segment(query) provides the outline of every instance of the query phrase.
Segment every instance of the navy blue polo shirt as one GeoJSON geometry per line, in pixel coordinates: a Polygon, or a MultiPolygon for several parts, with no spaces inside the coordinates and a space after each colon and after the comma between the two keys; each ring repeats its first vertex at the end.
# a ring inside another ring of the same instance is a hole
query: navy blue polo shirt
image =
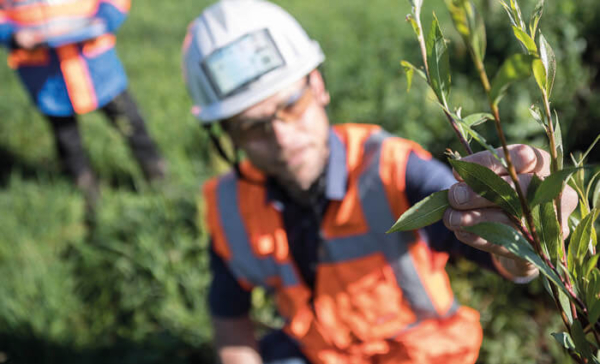
{"type": "MultiPolygon", "coordinates": [[[[274,203],[281,212],[288,237],[290,252],[306,284],[310,287],[314,287],[317,259],[317,252],[321,237],[319,236],[321,219],[329,201],[340,201],[344,198],[347,188],[346,149],[339,137],[330,129],[329,138],[330,155],[325,173],[314,187],[322,192],[314,194],[314,200],[305,206],[294,202],[274,180],[267,180],[267,203],[274,203]]],[[[250,309],[250,292],[242,288],[227,267],[223,260],[210,249],[210,265],[213,278],[209,290],[209,307],[212,315],[219,317],[236,317],[246,314],[250,309]]],[[[416,153],[411,153],[407,162],[406,179],[406,195],[411,205],[437,191],[446,189],[456,182],[450,169],[444,164],[434,159],[427,160],[420,158],[416,153]]],[[[454,234],[445,227],[441,221],[423,229],[424,238],[433,250],[449,253],[452,256],[460,256],[475,262],[486,269],[495,270],[490,254],[471,247],[457,240],[454,234]]]]}

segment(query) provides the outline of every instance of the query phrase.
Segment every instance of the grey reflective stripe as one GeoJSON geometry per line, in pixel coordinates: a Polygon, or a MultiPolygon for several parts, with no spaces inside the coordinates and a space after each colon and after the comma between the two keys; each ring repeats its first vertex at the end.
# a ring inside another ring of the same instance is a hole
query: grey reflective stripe
{"type": "Polygon", "coordinates": [[[321,262],[328,263],[343,262],[352,260],[374,254],[380,252],[384,254],[388,261],[392,257],[399,258],[402,254],[406,253],[406,246],[399,243],[397,239],[390,239],[384,234],[374,234],[370,232],[365,234],[327,240],[325,248],[325,253],[321,262]]]}
{"type": "Polygon", "coordinates": [[[359,194],[364,216],[369,227],[371,243],[376,241],[393,269],[398,283],[406,299],[417,316],[417,321],[426,318],[439,316],[418,274],[411,255],[407,254],[409,244],[415,240],[414,233],[406,232],[390,234],[384,234],[395,223],[395,217],[392,211],[379,173],[382,142],[391,135],[384,132],[374,134],[367,139],[364,146],[364,169],[359,179],[359,194]]]}
{"type": "Polygon", "coordinates": [[[238,182],[234,174],[230,173],[219,180],[217,191],[217,200],[220,220],[231,254],[231,258],[227,263],[235,277],[249,282],[254,285],[270,288],[267,283],[272,278],[281,278],[283,286],[293,286],[300,283],[296,273],[291,263],[278,264],[271,256],[263,258],[257,257],[252,250],[248,235],[242,220],[239,208],[238,182]]]}

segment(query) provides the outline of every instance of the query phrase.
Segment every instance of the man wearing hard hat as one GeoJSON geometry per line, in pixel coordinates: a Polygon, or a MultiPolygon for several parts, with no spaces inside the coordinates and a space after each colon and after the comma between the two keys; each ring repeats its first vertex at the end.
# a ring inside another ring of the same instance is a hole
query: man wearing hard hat
{"type": "MultiPolygon", "coordinates": [[[[474,364],[483,338],[477,312],[455,301],[444,266],[450,254],[464,256],[515,281],[526,282],[537,276],[537,270],[525,262],[508,257],[507,252],[477,237],[461,232],[460,227],[490,220],[508,222],[508,218],[461,183],[457,183],[450,170],[413,142],[390,135],[375,125],[344,124],[331,127],[325,109],[330,99],[318,67],[325,59],[318,43],[310,39],[296,20],[278,6],[261,0],[223,0],[209,7],[189,26],[183,53],[184,78],[195,105],[193,111],[213,138],[221,155],[232,163],[232,172],[207,182],[203,188],[207,224],[211,239],[211,267],[213,275],[209,298],[218,354],[223,363],[415,363],[474,364]],[[452,207],[444,218],[448,229],[441,223],[410,233],[385,234],[401,213],[427,195],[448,187],[452,207]],[[261,286],[274,296],[276,306],[286,325],[257,342],[248,314],[252,288],[261,286]],[[227,154],[216,136],[220,127],[231,138],[236,152],[227,154]],[[244,161],[238,159],[240,149],[246,155],[244,161]]],[[[513,157],[520,173],[548,171],[548,157],[526,146],[512,146],[513,157]]],[[[469,156],[469,160],[496,168],[485,153],[469,156]]]]}
{"type": "Polygon", "coordinates": [[[85,195],[89,208],[93,207],[99,190],[95,177],[83,147],[77,122],[77,115],[100,109],[126,138],[146,178],[150,180],[163,178],[166,171],[166,164],[147,131],[144,120],[127,88],[127,77],[115,50],[115,33],[125,19],[130,8],[130,0],[0,0],[0,44],[9,47],[8,65],[17,72],[36,107],[50,123],[55,139],[59,157],[66,171],[85,195]]]}

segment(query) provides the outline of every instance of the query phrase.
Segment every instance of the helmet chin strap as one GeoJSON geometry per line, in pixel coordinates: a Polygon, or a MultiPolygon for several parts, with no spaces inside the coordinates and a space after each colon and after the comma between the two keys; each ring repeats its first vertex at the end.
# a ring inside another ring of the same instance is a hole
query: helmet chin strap
{"type": "Polygon", "coordinates": [[[254,180],[248,177],[243,174],[240,168],[240,162],[239,157],[238,148],[234,146],[234,151],[233,156],[228,156],[220,142],[219,138],[214,131],[211,124],[206,124],[202,126],[207,132],[210,138],[213,145],[217,150],[220,157],[225,161],[233,168],[235,173],[238,178],[250,183],[255,184],[262,184],[261,181],[254,180]]]}

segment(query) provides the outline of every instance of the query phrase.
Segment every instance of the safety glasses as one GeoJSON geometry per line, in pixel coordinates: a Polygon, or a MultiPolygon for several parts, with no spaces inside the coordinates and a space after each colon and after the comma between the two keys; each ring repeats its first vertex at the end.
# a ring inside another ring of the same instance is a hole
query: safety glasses
{"type": "Polygon", "coordinates": [[[231,119],[227,121],[227,128],[229,132],[247,140],[251,139],[255,139],[266,137],[272,134],[273,128],[273,122],[277,120],[289,123],[294,123],[300,120],[313,99],[313,95],[307,77],[307,82],[303,87],[292,94],[288,99],[278,106],[274,113],[267,117],[258,119],[251,119],[239,120],[231,119]]]}

